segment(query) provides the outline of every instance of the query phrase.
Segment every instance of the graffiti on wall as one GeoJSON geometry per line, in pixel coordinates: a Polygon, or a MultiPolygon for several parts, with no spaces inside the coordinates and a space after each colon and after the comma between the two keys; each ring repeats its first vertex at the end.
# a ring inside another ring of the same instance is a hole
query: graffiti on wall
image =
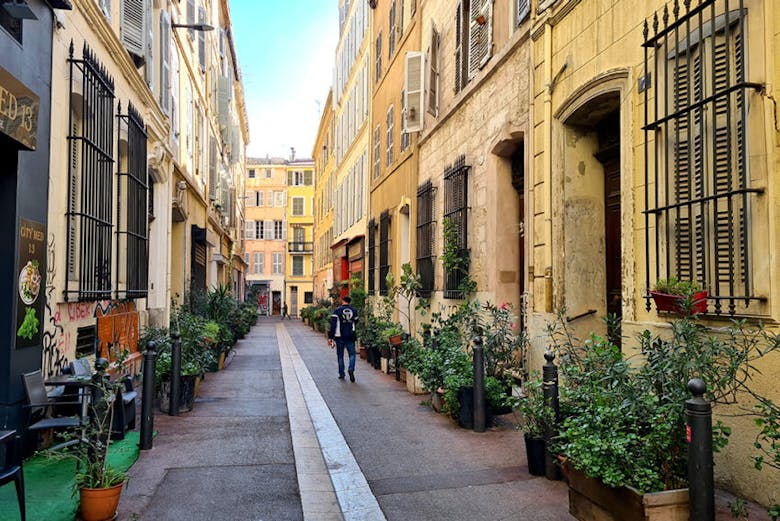
{"type": "Polygon", "coordinates": [[[54,280],[56,276],[55,244],[54,235],[50,234],[48,245],[45,313],[46,315],[45,326],[42,337],[43,351],[42,370],[46,376],[60,373],[76,355],[77,332],[79,327],[96,326],[97,355],[113,361],[117,355],[126,349],[131,355],[138,352],[139,315],[134,301],[113,301],[71,302],[64,304],[56,304],[54,280]]]}
{"type": "Polygon", "coordinates": [[[97,319],[98,352],[100,356],[114,361],[117,355],[126,350],[131,354],[138,351],[139,317],[134,301],[125,301],[123,302],[107,302],[103,305],[99,304],[95,306],[94,315],[97,319]]]}
{"type": "Polygon", "coordinates": [[[45,311],[46,317],[42,339],[43,351],[42,372],[47,376],[60,373],[64,367],[68,366],[69,361],[65,354],[65,329],[61,322],[59,310],[53,310],[54,294],[54,279],[56,274],[55,247],[54,234],[50,234],[48,243],[46,288],[45,297],[45,311]]]}

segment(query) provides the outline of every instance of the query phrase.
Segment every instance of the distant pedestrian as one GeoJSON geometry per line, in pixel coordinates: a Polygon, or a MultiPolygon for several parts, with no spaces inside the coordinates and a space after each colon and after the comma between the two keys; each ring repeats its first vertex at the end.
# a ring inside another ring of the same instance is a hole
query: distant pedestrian
{"type": "Polygon", "coordinates": [[[351,381],[355,383],[354,371],[356,358],[355,353],[356,330],[355,329],[358,319],[358,315],[357,310],[350,305],[351,299],[348,295],[342,298],[342,305],[335,309],[330,318],[330,326],[328,334],[328,343],[332,349],[335,345],[337,354],[339,379],[345,379],[345,371],[343,356],[346,347],[349,358],[348,373],[351,381]]]}
{"type": "Polygon", "coordinates": [[[292,320],[291,319],[288,313],[288,307],[286,303],[285,302],[282,306],[282,315],[281,320],[284,320],[285,317],[290,320],[292,320]]]}

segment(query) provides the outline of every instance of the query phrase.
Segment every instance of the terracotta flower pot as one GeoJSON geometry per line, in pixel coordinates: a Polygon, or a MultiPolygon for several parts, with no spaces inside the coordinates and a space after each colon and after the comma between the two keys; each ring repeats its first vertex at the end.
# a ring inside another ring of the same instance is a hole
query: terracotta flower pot
{"type": "Polygon", "coordinates": [[[402,336],[401,334],[397,334],[389,337],[389,341],[391,345],[396,346],[401,345],[402,341],[402,336]]]}
{"type": "Polygon", "coordinates": [[[104,521],[112,519],[116,511],[124,482],[110,488],[90,489],[88,488],[80,489],[80,513],[82,521],[104,521]]]}
{"type": "MultiPolygon", "coordinates": [[[[651,291],[650,294],[656,305],[657,310],[667,312],[683,314],[689,313],[683,308],[682,303],[686,298],[681,295],[674,295],[662,293],[655,291],[651,291]]],[[[707,309],[707,303],[708,291],[704,290],[693,294],[691,298],[692,303],[690,312],[691,314],[706,313],[707,309]]]]}

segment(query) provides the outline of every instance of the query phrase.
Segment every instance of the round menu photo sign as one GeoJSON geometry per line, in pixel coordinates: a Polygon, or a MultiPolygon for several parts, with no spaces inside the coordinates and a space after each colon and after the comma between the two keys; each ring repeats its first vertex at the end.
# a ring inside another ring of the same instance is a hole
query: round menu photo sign
{"type": "Polygon", "coordinates": [[[31,305],[38,297],[40,289],[41,277],[37,260],[26,262],[19,275],[19,295],[22,301],[27,305],[31,305]]]}

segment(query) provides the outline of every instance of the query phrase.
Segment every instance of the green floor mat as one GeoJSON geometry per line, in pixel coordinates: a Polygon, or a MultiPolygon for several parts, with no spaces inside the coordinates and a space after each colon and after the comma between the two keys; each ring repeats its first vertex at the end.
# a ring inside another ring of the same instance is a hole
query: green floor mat
{"type": "MultiPolygon", "coordinates": [[[[23,466],[27,515],[27,521],[74,521],[78,502],[78,497],[73,495],[73,478],[75,471],[75,462],[71,460],[57,460],[38,455],[25,461],[23,466]]],[[[128,470],[137,460],[139,452],[139,432],[129,432],[123,440],[112,443],[109,449],[109,465],[122,470],[128,470]]],[[[20,520],[15,488],[12,482],[0,488],[0,521],[16,521],[20,520]]]]}

